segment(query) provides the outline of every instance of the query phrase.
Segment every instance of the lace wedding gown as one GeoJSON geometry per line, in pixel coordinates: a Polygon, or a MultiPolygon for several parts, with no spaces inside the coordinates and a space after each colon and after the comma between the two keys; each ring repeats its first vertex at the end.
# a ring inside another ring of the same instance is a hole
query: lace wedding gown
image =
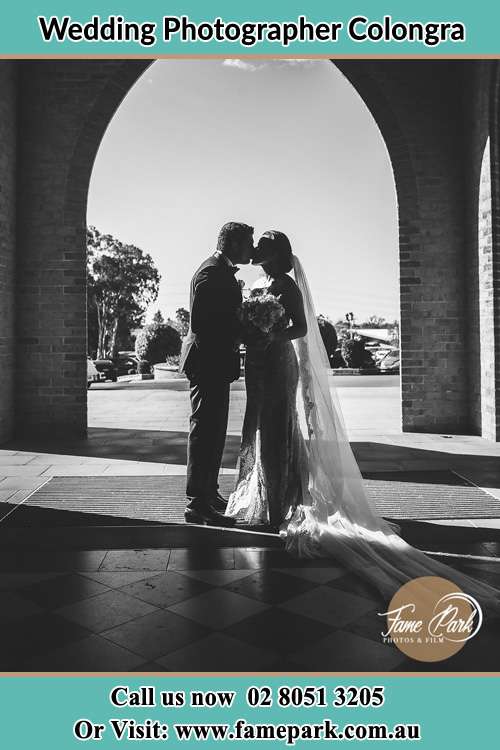
{"type": "MultiPolygon", "coordinates": [[[[452,581],[464,592],[476,598],[483,608],[500,614],[500,591],[432,558],[405,542],[398,533],[399,528],[378,515],[365,491],[361,475],[348,440],[337,395],[328,378],[329,364],[321,337],[307,280],[300,261],[294,256],[294,273],[297,286],[301,293],[307,325],[307,336],[294,341],[274,342],[264,351],[247,347],[246,372],[247,404],[242,435],[237,485],[229,499],[226,513],[247,524],[256,525],[267,523],[279,527],[288,552],[302,558],[326,557],[368,581],[388,601],[406,581],[427,576],[440,576],[452,581]]],[[[287,294],[279,297],[289,318],[287,294]]],[[[276,294],[276,280],[266,290],[276,294]]]]}
{"type": "MultiPolygon", "coordinates": [[[[280,526],[289,509],[294,508],[301,502],[303,478],[301,472],[307,460],[305,445],[300,428],[296,406],[299,377],[298,359],[292,341],[275,341],[265,350],[247,344],[245,367],[245,379],[247,400],[239,459],[238,481],[236,489],[229,499],[227,513],[250,525],[270,524],[276,528],[280,526]]],[[[290,322],[292,311],[286,288],[279,288],[276,282],[268,284],[265,279],[261,279],[253,286],[253,291],[265,291],[279,297],[285,311],[286,321],[290,322]]]]}

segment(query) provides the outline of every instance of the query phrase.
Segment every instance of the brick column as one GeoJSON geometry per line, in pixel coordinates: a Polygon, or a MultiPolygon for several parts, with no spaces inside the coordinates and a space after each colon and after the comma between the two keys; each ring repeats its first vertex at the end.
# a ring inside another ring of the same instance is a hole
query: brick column
{"type": "Polygon", "coordinates": [[[117,61],[38,61],[20,63],[19,152],[18,161],[17,336],[16,426],[17,434],[39,433],[48,437],[80,437],[86,435],[87,419],[86,355],[86,203],[92,165],[104,131],[118,104],[149,62],[117,61]]]}
{"type": "Polygon", "coordinates": [[[86,356],[86,326],[84,212],[76,226],[68,226],[64,204],[69,161],[79,123],[76,90],[73,94],[74,103],[63,100],[62,80],[56,80],[55,73],[57,69],[55,63],[20,63],[18,218],[16,429],[18,434],[40,433],[50,438],[58,435],[83,436],[86,430],[85,362],[86,356]]]}
{"type": "Polygon", "coordinates": [[[406,431],[427,432],[468,432],[470,427],[465,320],[466,275],[464,269],[465,239],[464,202],[467,189],[463,169],[463,78],[467,66],[476,63],[440,61],[358,61],[337,62],[358,91],[374,116],[386,143],[394,172],[398,203],[400,252],[402,428],[406,431]]]}
{"type": "Polygon", "coordinates": [[[15,192],[16,180],[15,176],[16,158],[16,76],[15,63],[4,61],[0,63],[0,443],[5,441],[11,436],[14,420],[14,275],[15,225],[15,192]]]}

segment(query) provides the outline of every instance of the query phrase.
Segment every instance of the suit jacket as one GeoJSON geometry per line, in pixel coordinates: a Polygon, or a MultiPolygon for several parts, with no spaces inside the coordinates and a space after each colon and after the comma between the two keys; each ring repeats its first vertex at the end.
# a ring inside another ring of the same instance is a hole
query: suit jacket
{"type": "Polygon", "coordinates": [[[224,259],[213,255],[203,262],[192,278],[190,294],[190,330],[183,342],[179,367],[180,372],[184,372],[191,381],[208,380],[221,380],[230,382],[238,379],[240,371],[239,347],[238,343],[240,328],[237,312],[242,302],[241,288],[235,277],[235,269],[229,266],[224,259]]]}

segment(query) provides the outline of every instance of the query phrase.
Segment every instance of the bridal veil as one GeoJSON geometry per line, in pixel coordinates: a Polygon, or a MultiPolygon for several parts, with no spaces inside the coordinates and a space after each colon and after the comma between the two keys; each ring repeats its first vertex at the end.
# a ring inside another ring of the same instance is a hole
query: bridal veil
{"type": "Polygon", "coordinates": [[[336,390],[329,377],[330,367],[320,333],[309,285],[301,261],[294,255],[293,266],[296,282],[302,294],[308,329],[306,337],[294,341],[299,364],[300,378],[297,399],[299,419],[306,448],[302,468],[302,503],[289,511],[281,529],[287,550],[292,554],[304,558],[327,557],[370,582],[385,599],[390,599],[400,586],[412,579],[429,576],[440,576],[452,581],[466,593],[477,598],[481,605],[500,611],[500,591],[440,562],[408,544],[397,532],[398,528],[379,515],[366,492],[360,471],[349,443],[336,390]]]}

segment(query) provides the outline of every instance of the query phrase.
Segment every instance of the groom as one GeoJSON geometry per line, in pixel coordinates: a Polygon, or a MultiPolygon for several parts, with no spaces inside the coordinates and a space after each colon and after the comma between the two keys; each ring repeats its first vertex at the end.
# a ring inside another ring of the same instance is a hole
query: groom
{"type": "Polygon", "coordinates": [[[185,520],[189,523],[222,526],[234,526],[235,520],[223,514],[226,503],[218,491],[218,476],[225,443],[228,419],[230,383],[238,379],[240,372],[238,310],[242,302],[241,288],[234,275],[238,270],[236,263],[245,264],[250,262],[254,249],[252,227],[242,223],[230,222],[223,226],[219,234],[216,252],[204,261],[193,277],[191,284],[190,307],[190,330],[183,343],[179,369],[186,374],[190,382],[191,411],[188,450],[185,520]]]}

